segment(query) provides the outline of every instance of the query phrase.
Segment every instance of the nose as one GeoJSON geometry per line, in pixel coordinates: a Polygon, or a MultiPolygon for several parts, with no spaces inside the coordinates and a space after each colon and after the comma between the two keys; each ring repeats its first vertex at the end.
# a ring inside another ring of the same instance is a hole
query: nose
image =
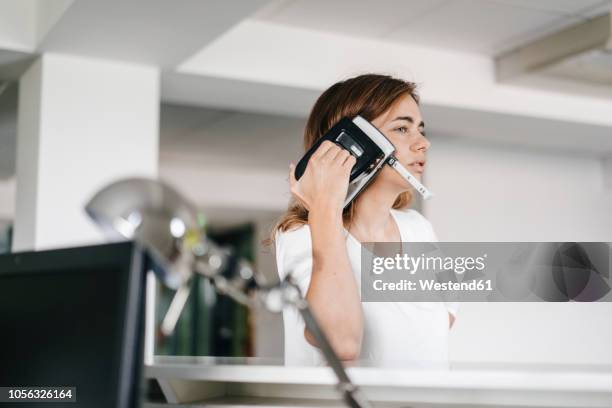
{"type": "Polygon", "coordinates": [[[427,138],[422,134],[419,131],[419,136],[411,146],[411,150],[415,152],[426,152],[429,148],[431,144],[427,138]]]}

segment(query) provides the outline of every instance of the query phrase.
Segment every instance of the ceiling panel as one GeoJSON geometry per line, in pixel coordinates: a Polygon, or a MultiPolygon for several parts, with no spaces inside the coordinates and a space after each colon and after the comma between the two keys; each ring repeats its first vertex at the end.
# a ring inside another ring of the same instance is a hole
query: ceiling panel
{"type": "Polygon", "coordinates": [[[396,41],[421,44],[437,47],[489,54],[494,54],[499,51],[499,44],[503,44],[507,40],[552,24],[559,24],[559,19],[568,18],[556,12],[537,10],[513,6],[488,0],[455,0],[414,21],[391,32],[386,38],[396,41]]]}
{"type": "Polygon", "coordinates": [[[306,28],[375,38],[386,34],[391,30],[405,22],[410,21],[443,5],[449,0],[340,0],[331,1],[325,0],[292,0],[278,3],[255,16],[258,19],[281,24],[306,28]]]}
{"type": "Polygon", "coordinates": [[[303,130],[305,119],[281,116],[229,111],[213,109],[162,104],[160,124],[160,155],[166,157],[173,156],[207,165],[228,165],[228,160],[237,165],[285,171],[290,160],[297,160],[302,149],[303,130]]]}
{"type": "Polygon", "coordinates": [[[602,14],[612,12],[612,0],[603,0],[598,6],[589,8],[581,11],[579,14],[583,17],[590,18],[598,16],[602,14]]]}
{"type": "Polygon", "coordinates": [[[497,42],[490,45],[487,53],[491,55],[499,55],[505,52],[510,51],[550,34],[552,34],[574,25],[578,24],[585,19],[581,17],[569,16],[563,16],[545,25],[540,25],[530,30],[527,30],[516,35],[504,38],[497,42]]]}
{"type": "Polygon", "coordinates": [[[612,4],[612,0],[383,0],[376,2],[369,0],[338,0],[331,2],[320,0],[280,0],[271,3],[253,17],[257,19],[285,25],[373,38],[495,55],[547,34],[577,23],[590,16],[604,12],[612,4]]]}
{"type": "Polygon", "coordinates": [[[177,2],[162,0],[130,1],[112,0],[78,0],[61,17],[60,21],[51,28],[39,45],[40,51],[62,53],[157,66],[164,68],[174,67],[207,44],[211,42],[266,4],[266,0],[233,1],[197,0],[184,0],[177,2]]]}
{"type": "Polygon", "coordinates": [[[600,6],[604,3],[609,3],[605,0],[486,0],[488,1],[500,3],[514,6],[537,10],[560,12],[566,14],[579,15],[584,12],[600,6]]]}

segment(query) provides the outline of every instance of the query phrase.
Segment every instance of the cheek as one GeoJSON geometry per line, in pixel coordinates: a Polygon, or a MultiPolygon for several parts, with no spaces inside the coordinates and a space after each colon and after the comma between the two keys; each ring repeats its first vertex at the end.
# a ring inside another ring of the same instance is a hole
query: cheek
{"type": "Polygon", "coordinates": [[[399,156],[405,156],[409,150],[409,145],[406,140],[399,137],[393,132],[385,133],[385,135],[390,142],[395,146],[396,151],[395,155],[399,158],[399,156]]]}
{"type": "Polygon", "coordinates": [[[409,149],[405,146],[399,146],[395,143],[396,148],[395,157],[403,164],[405,164],[406,160],[410,158],[410,156],[409,149]]]}
{"type": "Polygon", "coordinates": [[[386,181],[390,181],[395,179],[397,172],[389,166],[385,165],[380,171],[376,177],[378,179],[384,180],[386,181]]]}

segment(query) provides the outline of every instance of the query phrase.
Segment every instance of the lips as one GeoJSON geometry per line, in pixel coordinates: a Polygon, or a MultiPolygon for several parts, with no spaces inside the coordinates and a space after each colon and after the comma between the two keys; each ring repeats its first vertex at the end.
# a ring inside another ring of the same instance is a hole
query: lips
{"type": "Polygon", "coordinates": [[[408,167],[412,170],[418,173],[423,173],[426,162],[425,160],[418,160],[420,161],[415,161],[409,164],[408,167]]]}

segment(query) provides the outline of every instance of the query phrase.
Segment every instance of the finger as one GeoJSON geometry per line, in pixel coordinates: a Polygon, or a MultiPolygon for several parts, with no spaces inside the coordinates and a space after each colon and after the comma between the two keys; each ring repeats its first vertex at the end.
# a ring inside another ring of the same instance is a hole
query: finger
{"type": "Polygon", "coordinates": [[[295,163],[294,165],[292,161],[290,164],[289,162],[289,183],[297,181],[295,178],[295,163]]]}
{"type": "Polygon", "coordinates": [[[328,140],[324,140],[319,146],[316,150],[311,157],[313,159],[318,159],[325,155],[328,151],[330,149],[336,146],[335,144],[328,140]]]}
{"type": "Polygon", "coordinates": [[[339,163],[337,164],[342,165],[348,158],[351,155],[349,151],[343,148],[341,148],[334,158],[334,162],[339,163]]]}
{"type": "Polygon", "coordinates": [[[349,154],[349,155],[343,163],[343,167],[348,167],[348,169],[352,169],[353,167],[356,163],[356,158],[352,155],[349,154]]]}
{"type": "Polygon", "coordinates": [[[291,186],[292,186],[297,183],[297,180],[295,176],[295,165],[292,161],[289,166],[289,182],[291,186]]]}
{"type": "Polygon", "coordinates": [[[320,161],[325,162],[332,162],[335,158],[338,153],[343,149],[341,148],[337,145],[332,143],[332,145],[325,153],[325,154],[320,157],[320,161]]]}

